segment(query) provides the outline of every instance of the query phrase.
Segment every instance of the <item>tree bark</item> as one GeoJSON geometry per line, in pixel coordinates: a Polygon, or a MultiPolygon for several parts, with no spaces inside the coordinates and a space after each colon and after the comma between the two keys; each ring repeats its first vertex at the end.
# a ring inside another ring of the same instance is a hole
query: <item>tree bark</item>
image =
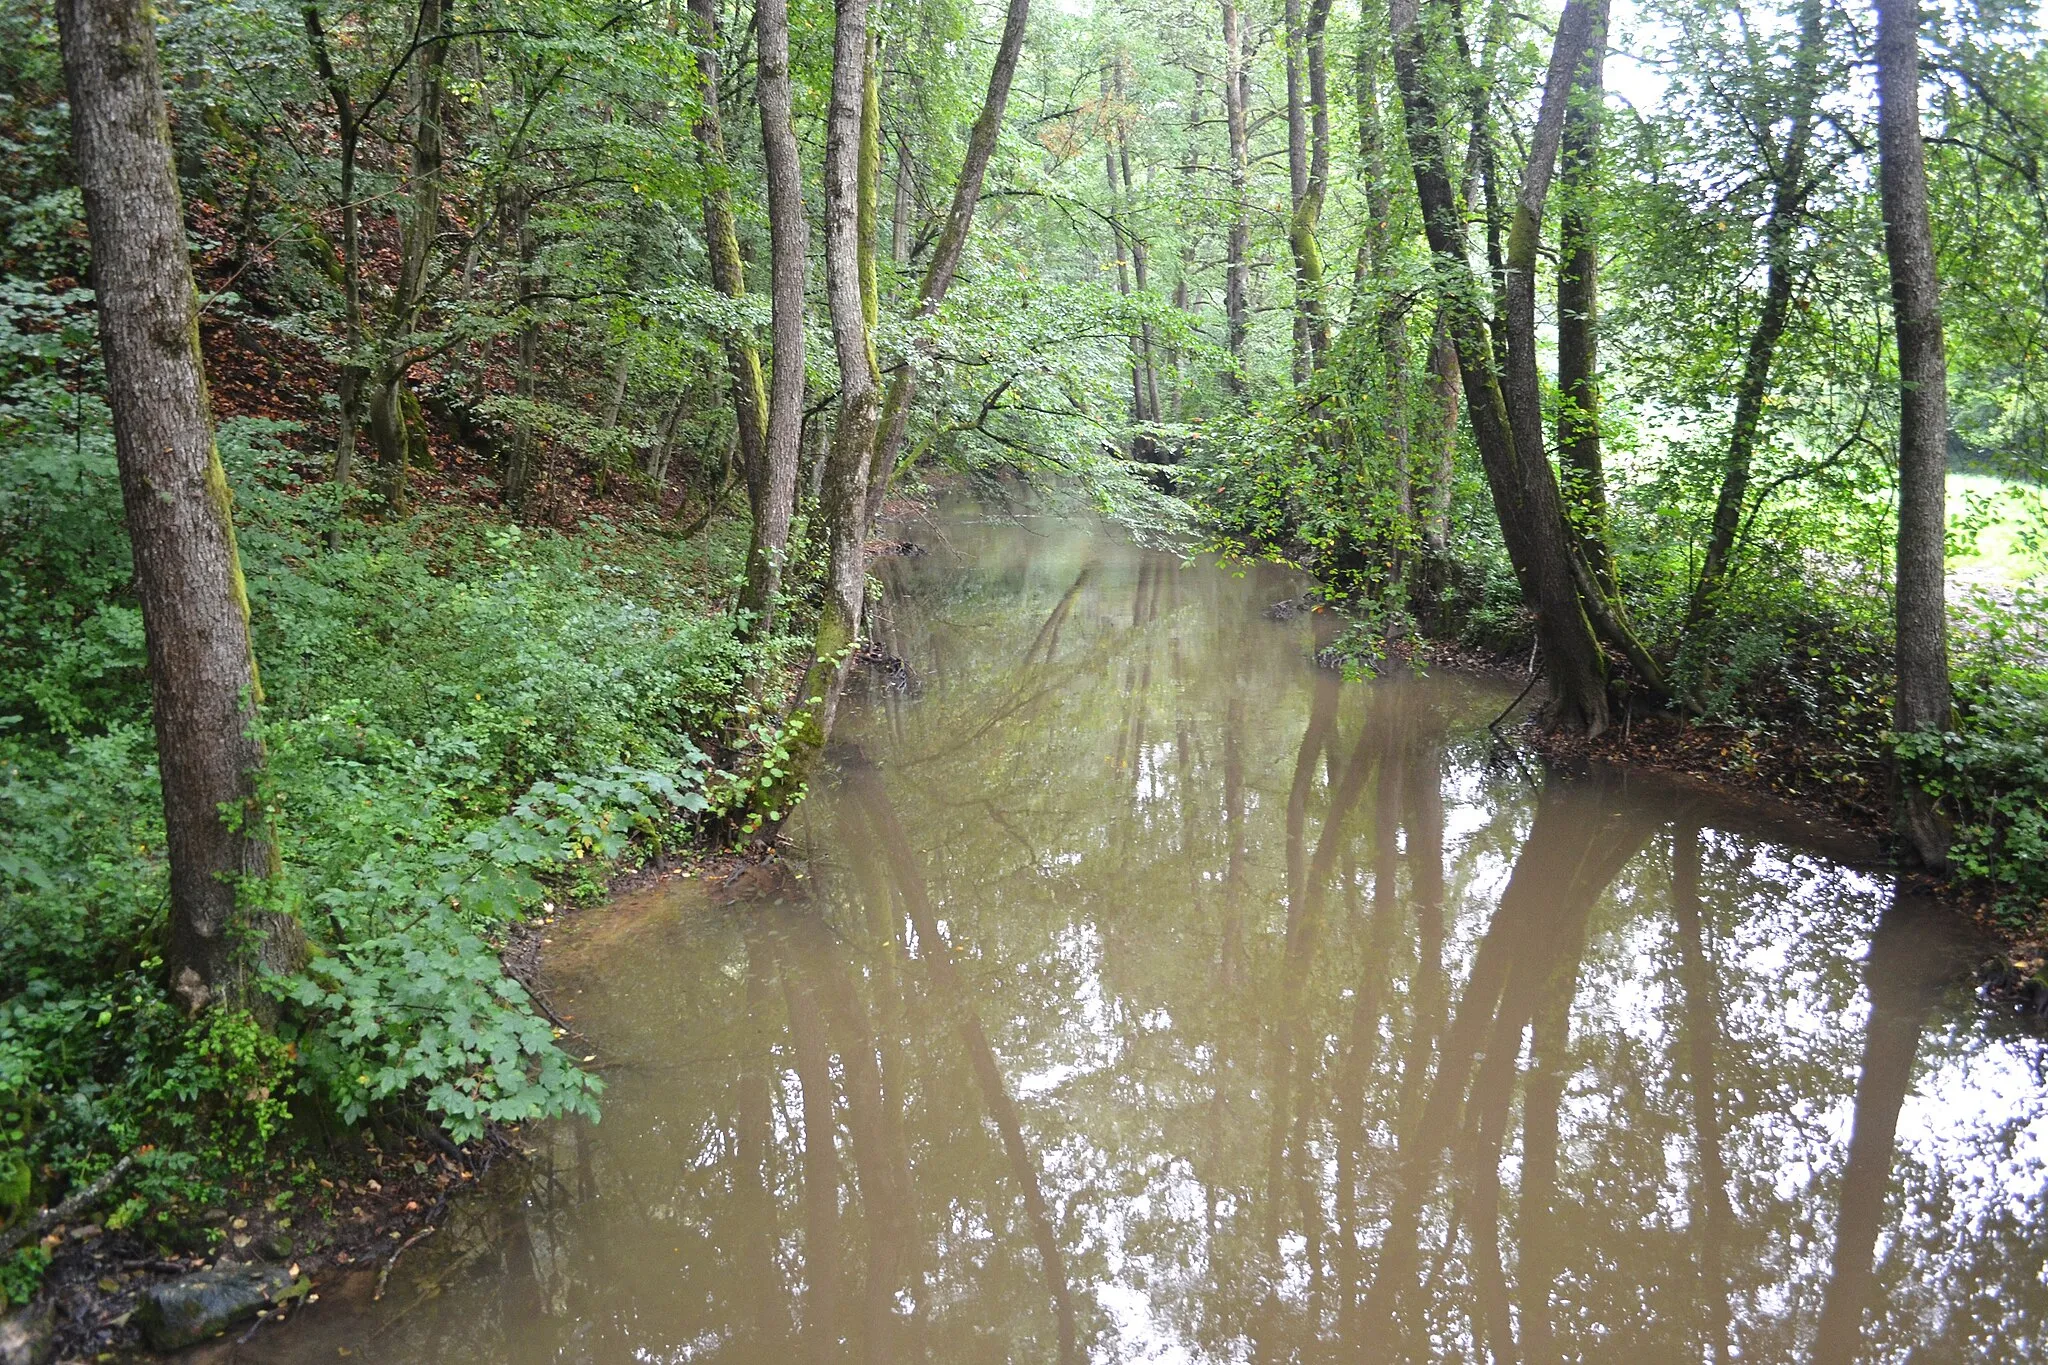
{"type": "Polygon", "coordinates": [[[1232,0],[1224,0],[1222,12],[1225,53],[1224,96],[1229,151],[1230,217],[1228,230],[1225,296],[1226,344],[1233,364],[1226,376],[1226,388],[1236,397],[1246,393],[1245,354],[1248,331],[1249,173],[1247,106],[1249,95],[1249,76],[1241,15],[1232,0]]]}
{"type": "MultiPolygon", "coordinates": [[[[1550,720],[1596,734],[1608,726],[1607,665],[1577,590],[1556,484],[1541,447],[1540,396],[1518,391],[1513,404],[1503,393],[1486,322],[1478,306],[1479,285],[1467,264],[1463,218],[1449,176],[1438,102],[1425,74],[1428,49],[1418,22],[1417,0],[1394,0],[1395,69],[1403,101],[1410,153],[1424,220],[1457,353],[1472,425],[1506,544],[1526,604],[1534,615],[1552,691],[1550,720]],[[1523,452],[1522,430],[1535,441],[1534,458],[1523,452]]],[[[1538,222],[1560,136],[1566,84],[1586,41],[1589,23],[1584,0],[1572,0],[1562,19],[1518,209],[1518,227],[1527,238],[1524,258],[1533,265],[1535,225],[1521,226],[1532,205],[1538,222]]],[[[1524,268],[1528,363],[1533,371],[1533,268],[1524,268]]],[[[1509,312],[1510,333],[1519,313],[1509,312]]]]}
{"type": "MultiPolygon", "coordinates": [[[[793,495],[777,504],[772,470],[766,457],[768,400],[759,355],[750,329],[737,329],[723,339],[741,459],[752,519],[745,583],[736,606],[745,619],[740,631],[748,639],[771,633],[793,495]]],[[[743,298],[746,286],[730,190],[718,89],[719,41],[717,0],[689,0],[698,51],[701,111],[696,123],[697,153],[708,183],[701,199],[713,287],[731,299],[743,298]]]]}
{"type": "Polygon", "coordinates": [[[1290,174],[1294,189],[1288,239],[1294,267],[1297,384],[1305,384],[1311,372],[1323,364],[1330,346],[1330,330],[1323,298],[1323,263],[1316,234],[1327,193],[1330,145],[1326,31],[1332,0],[1312,0],[1304,23],[1296,25],[1300,0],[1288,0],[1290,23],[1289,98],[1290,174]],[[1306,106],[1302,103],[1297,64],[1305,66],[1306,106]],[[1298,37],[1302,59],[1298,64],[1293,49],[1298,37]]]}
{"type": "MultiPolygon", "coordinates": [[[[947,219],[934,246],[932,259],[921,283],[916,321],[927,326],[942,304],[956,274],[981,193],[985,173],[1001,131],[1003,116],[1026,30],[1030,0],[1010,0],[982,107],[972,128],[947,219]]],[[[922,341],[894,372],[884,403],[868,481],[866,524],[871,526],[881,512],[903,444],[918,382],[916,361],[929,354],[922,341]]]]}
{"type": "Polygon", "coordinates": [[[748,555],[747,591],[742,600],[756,613],[747,631],[758,639],[774,626],[775,598],[788,552],[790,519],[795,510],[798,458],[804,435],[804,272],[812,230],[804,215],[803,164],[797,153],[796,129],[790,113],[789,62],[789,6],[787,0],[761,0],[755,11],[757,62],[754,96],[761,106],[761,155],[768,177],[769,304],[776,365],[769,381],[767,419],[762,427],[761,498],[748,555]]]}
{"type": "Polygon", "coordinates": [[[1563,201],[1560,215],[1557,323],[1558,446],[1565,503],[1579,549],[1603,591],[1612,595],[1616,588],[1608,535],[1608,517],[1601,444],[1597,344],[1597,279],[1598,245],[1594,200],[1598,185],[1598,159],[1606,36],[1604,4],[1584,57],[1577,70],[1567,106],[1561,147],[1563,201]]]}
{"type": "Polygon", "coordinates": [[[198,333],[198,313],[162,95],[152,9],[140,0],[62,0],[57,11],[77,164],[91,244],[91,265],[125,510],[145,631],[171,877],[166,968],[172,993],[192,1012],[210,1004],[261,1005],[250,984],[257,969],[293,970],[303,958],[303,936],[290,916],[252,908],[262,883],[278,870],[255,785],[266,756],[254,728],[261,690],[248,631],[249,610],[232,520],[231,495],[213,439],[198,333]]]}
{"type": "Polygon", "coordinates": [[[343,297],[343,354],[337,388],[337,429],[331,473],[332,481],[345,488],[352,478],[361,414],[361,392],[367,374],[361,362],[363,339],[360,212],[355,182],[361,129],[350,87],[334,68],[318,6],[306,5],[301,14],[317,71],[335,107],[338,145],[338,207],[342,230],[338,277],[343,297]]]}
{"type": "MultiPolygon", "coordinates": [[[[1945,594],[1945,483],[1948,418],[1945,343],[1919,118],[1918,7],[1912,0],[1877,0],[1880,176],[1901,385],[1899,461],[1899,531],[1895,612],[1897,682],[1893,729],[1902,736],[1947,731],[1951,718],[1951,686],[1947,650],[1945,594]]],[[[1928,795],[1911,774],[1901,771],[1898,824],[1913,853],[1931,869],[1946,866],[1950,831],[1928,795]]]]}

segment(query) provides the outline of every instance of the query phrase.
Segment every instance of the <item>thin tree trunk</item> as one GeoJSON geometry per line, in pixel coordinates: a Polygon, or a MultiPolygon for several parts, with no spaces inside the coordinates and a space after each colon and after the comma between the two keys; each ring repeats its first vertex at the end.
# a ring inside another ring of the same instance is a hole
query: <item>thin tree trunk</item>
{"type": "MultiPolygon", "coordinates": [[[[1323,263],[1316,234],[1327,192],[1330,146],[1326,31],[1332,0],[1312,0],[1305,23],[1290,41],[1289,90],[1290,173],[1295,182],[1288,240],[1294,267],[1297,384],[1306,384],[1310,372],[1324,363],[1330,344],[1329,324],[1323,298],[1323,263]],[[1297,38],[1305,61],[1306,107],[1302,105],[1293,49],[1297,38]]],[[[1288,0],[1291,34],[1296,28],[1299,0],[1288,0]]]]}
{"type": "Polygon", "coordinates": [[[403,511],[409,502],[407,482],[412,440],[406,400],[406,375],[411,354],[411,336],[424,305],[427,267],[439,229],[445,148],[443,125],[444,77],[452,11],[449,0],[419,0],[416,37],[420,45],[415,68],[415,95],[409,195],[400,233],[400,274],[382,339],[383,353],[377,363],[370,400],[371,431],[376,446],[378,490],[393,511],[403,511]]]}
{"type": "MultiPolygon", "coordinates": [[[[1299,214],[1308,192],[1307,120],[1304,99],[1303,51],[1304,39],[1301,0],[1283,0],[1285,89],[1288,148],[1290,227],[1299,214]]],[[[1292,317],[1292,376],[1297,389],[1306,385],[1311,370],[1305,301],[1297,257],[1295,306],[1292,317]]],[[[1293,246],[1293,234],[1290,230],[1290,250],[1293,246]]]]}
{"type": "Polygon", "coordinates": [[[1597,235],[1594,200],[1598,185],[1598,157],[1606,38],[1604,5],[1569,97],[1562,140],[1562,197],[1557,285],[1557,333],[1558,443],[1562,489],[1579,550],[1605,593],[1614,594],[1616,585],[1608,539],[1608,517],[1601,445],[1599,390],[1597,372],[1597,235]]]}
{"type": "Polygon", "coordinates": [[[343,296],[343,356],[337,384],[337,429],[331,480],[345,488],[352,478],[361,413],[361,393],[366,374],[360,360],[363,341],[360,211],[356,199],[355,179],[361,130],[350,88],[334,69],[318,6],[306,5],[301,14],[316,68],[335,106],[339,167],[338,194],[342,236],[338,278],[343,296]]]}
{"type": "MultiPolygon", "coordinates": [[[[1010,0],[981,110],[972,128],[951,205],[920,287],[916,320],[922,324],[935,316],[954,280],[981,193],[985,173],[1001,131],[1003,115],[1027,27],[1030,0],[1010,0]]],[[[866,525],[871,526],[881,512],[904,441],[918,383],[917,362],[927,354],[920,346],[896,368],[884,402],[867,483],[866,525]]]]}
{"type": "MultiPolygon", "coordinates": [[[[1910,0],[1876,0],[1881,189],[1901,384],[1899,519],[1895,618],[1897,683],[1893,730],[1905,736],[1947,731],[1951,718],[1951,686],[1947,649],[1945,593],[1945,486],[1948,416],[1945,344],[1919,118],[1919,8],[1910,0]]],[[[1931,869],[1946,866],[1950,831],[1925,789],[1902,768],[1898,824],[1914,854],[1931,869]]]]}
{"type": "MultiPolygon", "coordinates": [[[[1534,614],[1552,692],[1550,718],[1596,735],[1608,726],[1607,665],[1577,591],[1554,477],[1540,450],[1540,398],[1535,418],[1511,425],[1511,408],[1501,389],[1488,329],[1475,301],[1479,291],[1466,262],[1463,217],[1453,190],[1441,138],[1439,105],[1424,70],[1430,54],[1418,21],[1417,0],[1394,0],[1395,69],[1403,100],[1410,152],[1426,232],[1437,263],[1442,300],[1448,312],[1474,431],[1506,543],[1526,604],[1534,614]],[[1538,443],[1534,461],[1522,455],[1516,426],[1526,426],[1538,443]]],[[[1539,216],[1561,130],[1564,84],[1582,49],[1588,28],[1585,0],[1573,0],[1560,24],[1550,84],[1532,143],[1521,214],[1533,203],[1539,216]]],[[[1533,278],[1526,320],[1533,326],[1533,278]]],[[[1533,225],[1527,254],[1533,260],[1533,225]]]]}
{"type": "MultiPolygon", "coordinates": [[[[752,521],[745,582],[735,609],[745,617],[741,633],[748,639],[771,633],[793,495],[778,504],[775,499],[776,486],[766,454],[768,399],[757,347],[749,329],[737,329],[723,339],[741,458],[752,521]]],[[[717,0],[689,0],[698,50],[701,108],[695,127],[698,158],[709,182],[701,199],[713,287],[729,298],[740,299],[747,291],[732,203],[718,92],[719,35],[717,0]]]]}
{"type": "Polygon", "coordinates": [[[258,969],[292,970],[303,958],[304,938],[289,915],[237,910],[238,883],[274,876],[278,863],[255,788],[266,755],[254,728],[261,693],[248,630],[248,604],[231,515],[231,495],[212,435],[198,332],[197,304],[168,137],[152,9],[138,0],[62,0],[57,9],[78,176],[90,234],[91,266],[125,508],[145,633],[171,876],[166,968],[172,993],[192,1012],[209,1004],[261,1006],[250,980],[258,969]]]}
{"type": "MultiPolygon", "coordinates": [[[[1394,296],[1390,278],[1393,250],[1393,197],[1385,158],[1384,121],[1379,95],[1380,46],[1372,24],[1361,24],[1356,54],[1357,110],[1367,223],[1361,238],[1354,287],[1354,324],[1370,301],[1373,333],[1382,362],[1386,408],[1385,435],[1394,459],[1395,496],[1404,519],[1413,516],[1413,424],[1410,403],[1410,358],[1405,305],[1394,296]]],[[[1327,137],[1327,112],[1319,106],[1319,120],[1327,137]]]]}
{"type": "Polygon", "coordinates": [[[794,507],[804,415],[805,379],[805,290],[809,229],[802,201],[802,168],[792,120],[787,0],[760,0],[756,12],[757,44],[756,97],[760,110],[771,244],[771,297],[773,365],[763,430],[761,493],[750,552],[748,589],[744,599],[754,614],[749,630],[757,637],[769,631],[786,554],[788,530],[794,507]]]}
{"type": "Polygon", "coordinates": [[[1811,187],[1806,170],[1820,85],[1820,65],[1825,53],[1824,9],[1818,0],[1806,0],[1801,4],[1791,119],[1782,153],[1777,157],[1771,207],[1764,226],[1767,275],[1764,303],[1748,343],[1722,477],[1701,572],[1688,602],[1686,620],[1694,625],[1709,615],[1734,553],[1746,503],[1755,448],[1759,438],[1776,350],[1787,325],[1798,274],[1793,254],[1811,187]]]}
{"type": "Polygon", "coordinates": [[[1230,214],[1228,231],[1225,298],[1226,344],[1233,365],[1226,375],[1226,388],[1237,397],[1246,393],[1245,354],[1248,331],[1249,171],[1247,107],[1249,92],[1249,75],[1240,13],[1232,0],[1224,0],[1222,9],[1225,56],[1224,95],[1229,148],[1230,214]]]}
{"type": "MultiPolygon", "coordinates": [[[[514,379],[515,397],[528,406],[534,401],[540,329],[535,300],[540,284],[534,269],[538,255],[538,238],[531,225],[532,194],[522,187],[514,190],[507,214],[519,256],[515,308],[522,321],[516,340],[514,379]]],[[[538,442],[530,412],[522,408],[517,417],[511,450],[507,459],[503,492],[505,504],[515,512],[525,510],[539,484],[537,464],[538,442]]]]}

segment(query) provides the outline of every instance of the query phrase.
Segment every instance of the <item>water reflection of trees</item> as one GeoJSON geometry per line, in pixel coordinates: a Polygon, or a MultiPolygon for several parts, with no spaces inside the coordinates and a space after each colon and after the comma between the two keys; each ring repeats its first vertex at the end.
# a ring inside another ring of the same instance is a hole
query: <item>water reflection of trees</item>
{"type": "Polygon", "coordinates": [[[921,664],[923,689],[870,697],[837,789],[815,804],[821,907],[720,918],[664,962],[683,975],[613,1000],[647,1028],[640,1055],[661,1056],[660,1027],[700,1041],[716,1064],[621,1074],[598,1142],[564,1129],[549,1150],[558,1167],[499,1231],[498,1276],[528,1285],[477,1315],[432,1318],[436,1359],[496,1332],[505,1359],[600,1359],[687,1342],[694,1359],[1066,1360],[1120,1338],[1214,1360],[1580,1360],[1868,1358],[2008,1358],[2043,1330],[2041,1183],[1993,1177],[2031,1109],[1947,1119],[1915,1086],[1955,1100],[1975,1067],[2037,1065],[2033,1043],[1991,1036],[1940,1005],[1955,970],[1943,924],[1864,877],[1778,850],[1723,814],[1619,776],[1543,783],[1490,771],[1477,743],[1490,698],[1431,680],[1348,686],[1299,664],[1313,627],[1262,621],[1256,609],[1288,591],[1157,560],[1093,559],[1020,535],[967,575],[935,558],[885,616],[892,651],[921,664]],[[661,1282],[635,1259],[680,1247],[661,1282]]]}

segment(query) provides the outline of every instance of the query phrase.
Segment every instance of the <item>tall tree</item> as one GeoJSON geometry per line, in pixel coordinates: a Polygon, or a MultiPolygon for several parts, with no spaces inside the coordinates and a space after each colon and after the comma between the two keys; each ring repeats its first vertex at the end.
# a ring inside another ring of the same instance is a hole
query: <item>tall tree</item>
{"type": "Polygon", "coordinates": [[[1289,96],[1290,168],[1293,192],[1288,234],[1294,270],[1298,382],[1306,382],[1308,371],[1321,366],[1330,346],[1330,329],[1323,291],[1323,263],[1316,233],[1327,196],[1330,150],[1326,35],[1332,0],[1311,0],[1304,23],[1296,25],[1300,0],[1288,0],[1290,23],[1289,96]],[[1303,80],[1297,77],[1294,39],[1299,41],[1306,91],[1303,106],[1303,80]]]}
{"type": "Polygon", "coordinates": [[[1428,69],[1431,55],[1415,0],[1395,0],[1391,8],[1395,61],[1418,196],[1458,359],[1473,430],[1510,557],[1525,601],[1534,614],[1552,691],[1551,720],[1598,734],[1608,725],[1607,664],[1579,592],[1554,474],[1541,450],[1540,393],[1534,388],[1533,273],[1535,239],[1560,137],[1567,87],[1590,33],[1591,17],[1586,0],[1571,0],[1560,24],[1515,216],[1518,240],[1509,250],[1507,317],[1511,371],[1522,376],[1512,395],[1504,394],[1489,327],[1479,305],[1480,288],[1467,263],[1464,217],[1449,172],[1442,132],[1441,107],[1428,69]]]}
{"type": "MultiPolygon", "coordinates": [[[[1895,615],[1896,696],[1893,719],[1895,732],[1907,736],[1946,731],[1951,721],[1951,683],[1948,664],[1945,595],[1945,484],[1948,431],[1947,364],[1919,114],[1919,10],[1916,0],[1876,0],[1881,191],[1900,374],[1899,521],[1895,615]]],[[[1920,861],[1935,869],[1946,865],[1949,833],[1931,799],[1918,783],[1907,778],[1900,787],[1899,829],[1920,861]]]]}
{"type": "Polygon", "coordinates": [[[1249,318],[1248,278],[1250,245],[1248,108],[1250,87],[1249,60],[1242,16],[1232,0],[1223,0],[1222,9],[1224,48],[1224,100],[1226,115],[1230,192],[1225,293],[1226,345],[1233,364],[1225,383],[1232,395],[1243,395],[1246,385],[1245,368],[1249,318]]]}
{"type": "MultiPolygon", "coordinates": [[[[759,355],[750,330],[738,325],[723,337],[735,417],[737,438],[753,522],[744,586],[737,607],[748,616],[747,630],[758,636],[769,632],[779,579],[780,555],[770,549],[776,520],[771,473],[766,457],[767,397],[759,355]]],[[[717,0],[690,0],[700,80],[700,111],[696,123],[697,155],[708,180],[701,199],[713,288],[730,298],[740,299],[747,290],[733,207],[719,100],[719,40],[717,0]]],[[[784,505],[780,514],[785,530],[790,511],[784,505]]]]}
{"type": "Polygon", "coordinates": [[[1566,113],[1561,148],[1562,172],[1558,270],[1556,279],[1558,424],[1557,445],[1567,512],[1573,524],[1577,546],[1605,593],[1616,590],[1608,542],[1606,484],[1602,460],[1598,371],[1598,240],[1595,220],[1606,33],[1603,11],[1576,75],[1566,113]]]}
{"type": "Polygon", "coordinates": [[[750,632],[761,637],[774,625],[775,600],[788,552],[790,519],[796,507],[797,464],[804,433],[804,279],[811,238],[810,221],[804,216],[803,163],[797,154],[796,127],[790,113],[788,0],[761,0],[754,12],[756,55],[754,97],[761,107],[761,158],[767,170],[770,328],[775,344],[775,369],[769,381],[767,421],[762,425],[761,502],[756,514],[744,605],[754,614],[750,632]]]}
{"type": "Polygon", "coordinates": [[[199,344],[198,313],[158,65],[153,7],[140,0],[62,0],[58,15],[76,158],[91,244],[91,266],[125,508],[146,639],[171,877],[167,969],[173,994],[189,1009],[256,1002],[250,979],[256,969],[295,966],[304,941],[289,916],[238,909],[278,867],[254,787],[266,756],[254,729],[260,695],[227,481],[213,438],[199,344]]]}

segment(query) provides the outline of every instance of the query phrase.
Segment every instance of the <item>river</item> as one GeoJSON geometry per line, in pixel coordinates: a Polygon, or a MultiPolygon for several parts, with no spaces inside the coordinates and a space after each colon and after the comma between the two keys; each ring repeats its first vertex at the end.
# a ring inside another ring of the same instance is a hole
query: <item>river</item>
{"type": "Polygon", "coordinates": [[[401,1261],[379,1302],[365,1273],[233,1358],[279,1362],[1088,1361],[2006,1361],[2048,1355],[2048,1113],[2041,1037],[1975,998],[1971,971],[1987,950],[1952,914],[1900,892],[1868,852],[1645,774],[1545,775],[1486,730],[1513,690],[1452,675],[1347,682],[1310,662],[1317,622],[1267,613],[1302,586],[1280,570],[1185,563],[1075,523],[987,524],[961,513],[909,531],[930,553],[885,561],[884,642],[908,667],[842,708],[840,769],[790,827],[811,887],[785,904],[719,905],[699,881],[669,883],[559,924],[549,951],[557,1005],[595,1045],[607,1082],[603,1122],[549,1125],[401,1261]]]}

